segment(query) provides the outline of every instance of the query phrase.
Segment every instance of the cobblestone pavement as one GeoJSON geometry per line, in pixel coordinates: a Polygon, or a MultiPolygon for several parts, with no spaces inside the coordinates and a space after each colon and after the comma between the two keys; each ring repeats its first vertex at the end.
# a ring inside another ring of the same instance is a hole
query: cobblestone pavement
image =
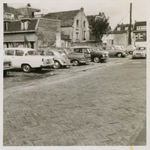
{"type": "MultiPolygon", "coordinates": [[[[145,124],[146,118],[146,62],[144,59],[134,60],[124,59],[123,63],[119,62],[114,65],[105,65],[105,67],[95,67],[95,69],[90,69],[73,72],[56,76],[51,76],[34,80],[28,84],[22,84],[19,81],[19,85],[14,88],[4,88],[4,99],[3,106],[4,104],[3,126],[4,130],[3,135],[3,142],[4,146],[119,146],[128,146],[132,145],[145,124]]],[[[143,143],[144,146],[147,143],[143,143]]]]}

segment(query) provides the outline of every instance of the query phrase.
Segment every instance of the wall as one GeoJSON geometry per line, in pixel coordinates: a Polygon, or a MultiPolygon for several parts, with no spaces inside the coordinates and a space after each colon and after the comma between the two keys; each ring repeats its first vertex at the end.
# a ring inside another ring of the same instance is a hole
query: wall
{"type": "Polygon", "coordinates": [[[73,28],[74,26],[73,31],[73,37],[72,41],[75,42],[76,42],[77,37],[76,36],[77,31],[78,33],[78,37],[79,41],[83,41],[84,39],[84,30],[86,35],[86,40],[89,40],[89,27],[88,29],[89,24],[87,19],[83,12],[81,10],[80,13],[78,13],[76,17],[74,19],[73,28]],[[79,20],[79,26],[77,27],[76,19],[77,20],[79,20]],[[84,28],[83,23],[85,20],[85,26],[84,28]]]}
{"type": "Polygon", "coordinates": [[[61,45],[61,34],[60,21],[58,20],[51,19],[39,18],[39,23],[38,25],[36,34],[37,38],[37,45],[38,49],[44,48],[52,46],[55,46],[60,47],[61,45]]]}

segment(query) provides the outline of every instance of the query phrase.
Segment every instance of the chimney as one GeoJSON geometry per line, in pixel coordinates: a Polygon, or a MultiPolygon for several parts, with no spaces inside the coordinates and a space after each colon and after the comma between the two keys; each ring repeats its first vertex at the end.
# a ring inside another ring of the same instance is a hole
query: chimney
{"type": "Polygon", "coordinates": [[[84,8],[82,6],[80,10],[82,11],[80,12],[84,12],[84,8]]]}
{"type": "Polygon", "coordinates": [[[4,11],[8,8],[7,3],[4,3],[3,5],[4,11]]]}

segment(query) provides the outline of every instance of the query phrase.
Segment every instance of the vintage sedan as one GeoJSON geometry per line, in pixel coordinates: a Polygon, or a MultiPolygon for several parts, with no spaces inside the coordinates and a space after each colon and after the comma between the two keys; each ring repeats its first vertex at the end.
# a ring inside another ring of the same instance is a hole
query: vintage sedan
{"type": "Polygon", "coordinates": [[[69,59],[68,59],[66,55],[61,55],[61,54],[58,50],[53,48],[54,49],[46,49],[42,51],[41,51],[40,55],[45,56],[54,56],[54,63],[53,68],[55,69],[62,68],[66,68],[68,65],[70,67],[71,64],[69,59]]]}
{"type": "Polygon", "coordinates": [[[47,67],[52,67],[54,63],[53,57],[49,58],[45,57],[46,56],[41,56],[36,50],[29,48],[6,48],[5,50],[4,48],[5,54],[4,53],[6,59],[7,57],[10,61],[11,59],[12,64],[15,69],[19,69],[21,68],[24,72],[28,73],[33,69],[37,69],[35,70],[40,71],[42,68],[47,67]]]}
{"type": "Polygon", "coordinates": [[[3,60],[3,76],[5,77],[8,73],[8,71],[13,69],[12,62],[4,57],[3,60]]]}
{"type": "Polygon", "coordinates": [[[102,47],[104,51],[105,50],[109,52],[109,57],[120,57],[118,58],[122,57],[126,57],[127,55],[126,50],[122,48],[119,46],[104,46],[102,47]]]}
{"type": "Polygon", "coordinates": [[[137,47],[135,51],[133,52],[132,56],[133,60],[135,58],[146,58],[147,54],[146,47],[137,47]]]}
{"type": "Polygon", "coordinates": [[[109,57],[109,53],[106,51],[101,51],[97,48],[98,49],[95,49],[89,46],[75,46],[71,48],[75,51],[74,52],[78,53],[89,54],[91,55],[91,61],[93,61],[97,63],[106,61],[109,57]]]}
{"type": "Polygon", "coordinates": [[[61,52],[62,55],[66,55],[74,67],[75,66],[79,66],[81,64],[89,64],[91,60],[91,56],[88,54],[76,53],[70,48],[58,48],[58,51],[61,52]]]}
{"type": "Polygon", "coordinates": [[[124,48],[126,48],[126,52],[131,55],[133,54],[133,53],[136,49],[137,48],[133,45],[128,45],[124,48]]]}

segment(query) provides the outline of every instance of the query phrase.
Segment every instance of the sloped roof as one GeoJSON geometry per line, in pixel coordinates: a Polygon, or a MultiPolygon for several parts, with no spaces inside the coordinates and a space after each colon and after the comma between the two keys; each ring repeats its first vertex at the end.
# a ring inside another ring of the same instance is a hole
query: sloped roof
{"type": "Polygon", "coordinates": [[[18,19],[18,16],[22,14],[20,13],[16,10],[16,9],[12,7],[8,7],[6,3],[4,3],[3,6],[3,10],[5,13],[9,13],[14,14],[15,19],[18,19]]]}
{"type": "Polygon", "coordinates": [[[49,13],[43,16],[44,18],[55,19],[61,20],[61,26],[67,26],[65,27],[69,26],[68,27],[73,25],[73,20],[74,18],[77,14],[78,12],[79,14],[80,10],[74,10],[70,11],[65,11],[59,12],[49,13]]]}
{"type": "MultiPolygon", "coordinates": [[[[21,23],[18,19],[18,21],[15,21],[9,22],[7,33],[9,31],[21,31],[21,23]]],[[[35,30],[35,29],[37,22],[38,19],[32,19],[28,27],[28,30],[35,30]]]]}

